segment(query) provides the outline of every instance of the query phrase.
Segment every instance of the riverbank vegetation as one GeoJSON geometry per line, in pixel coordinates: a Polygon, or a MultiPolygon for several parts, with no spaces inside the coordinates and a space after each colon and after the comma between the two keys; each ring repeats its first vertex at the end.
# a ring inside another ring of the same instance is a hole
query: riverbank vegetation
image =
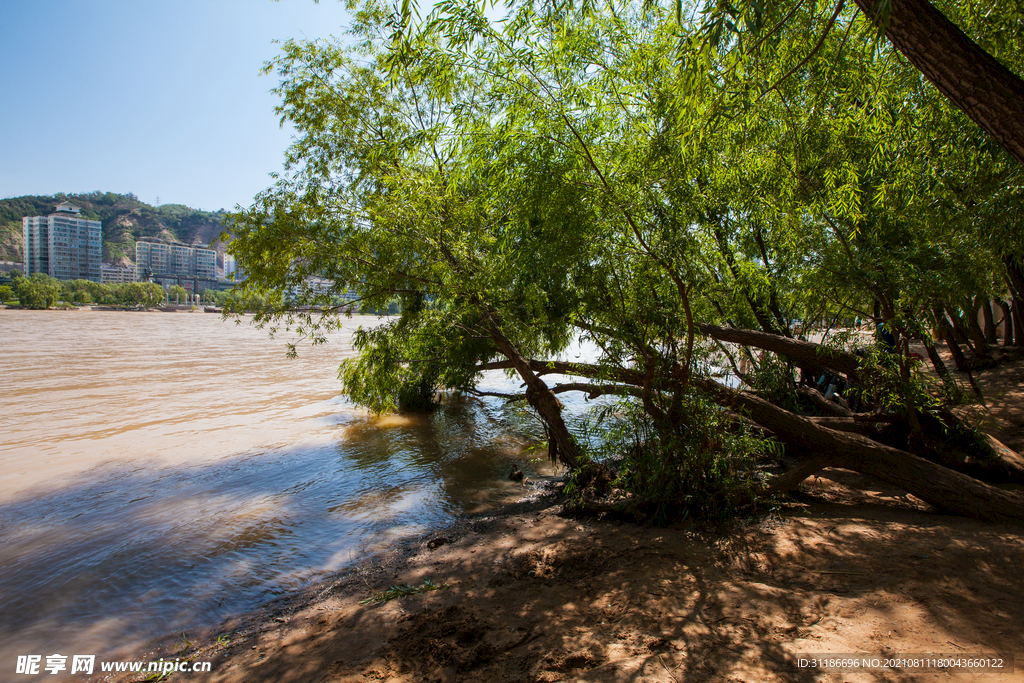
{"type": "Polygon", "coordinates": [[[139,282],[119,284],[105,284],[84,280],[59,281],[43,273],[34,273],[28,277],[18,276],[14,278],[10,287],[12,295],[23,309],[45,310],[59,303],[79,305],[94,304],[152,308],[163,305],[166,299],[166,293],[163,287],[156,283],[145,283],[139,282]]]}
{"type": "Polygon", "coordinates": [[[94,305],[154,308],[170,303],[177,304],[213,304],[241,314],[254,310],[264,310],[277,304],[280,298],[258,294],[248,296],[233,290],[217,291],[205,289],[196,297],[177,284],[166,289],[158,283],[138,282],[117,284],[99,283],[87,280],[59,281],[43,273],[35,273],[28,277],[17,275],[9,286],[0,286],[0,303],[16,301],[20,308],[42,310],[58,305],[94,305]]]}
{"type": "MultiPolygon", "coordinates": [[[[422,21],[375,2],[361,6],[345,42],[289,42],[266,70],[279,76],[280,115],[297,129],[285,175],[231,220],[232,250],[247,275],[243,295],[300,292],[287,306],[279,295],[256,316],[260,322],[295,325],[315,343],[339,323],[335,299],[342,290],[358,291],[360,305],[381,308],[398,296],[402,315],[354,338],[360,355],[341,366],[341,379],[350,398],[376,411],[427,407],[443,392],[476,393],[482,371],[504,369],[522,380],[523,393],[504,398],[527,403],[544,424],[550,457],[564,464],[592,504],[660,520],[687,515],[724,516],[788,490],[825,467],[842,467],[883,480],[944,511],[987,519],[1024,520],[1024,498],[992,483],[1024,479],[1022,460],[967,419],[961,405],[977,399],[969,372],[1018,356],[1024,328],[1024,237],[1020,228],[1022,167],[1004,133],[989,138],[933,73],[926,79],[902,45],[918,29],[896,1],[873,13],[845,3],[749,3],[696,10],[684,4],[516,5],[497,23],[476,4],[448,0],[422,21]],[[594,422],[605,433],[598,451],[568,426],[559,397],[568,391],[619,401],[594,422]],[[585,362],[560,360],[562,351],[582,337],[600,351],[585,362]],[[308,276],[334,281],[335,292],[303,288],[308,276]],[[769,476],[765,464],[782,462],[789,470],[769,476]],[[946,347],[955,368],[948,367],[936,345],[946,347]],[[874,332],[877,342],[856,333],[862,325],[874,332]]],[[[990,56],[978,69],[1007,70],[1023,102],[1021,8],[999,7],[982,16],[972,4],[948,1],[938,8],[973,38],[953,38],[990,56]]],[[[996,102],[1012,99],[980,74],[996,102]]]]}

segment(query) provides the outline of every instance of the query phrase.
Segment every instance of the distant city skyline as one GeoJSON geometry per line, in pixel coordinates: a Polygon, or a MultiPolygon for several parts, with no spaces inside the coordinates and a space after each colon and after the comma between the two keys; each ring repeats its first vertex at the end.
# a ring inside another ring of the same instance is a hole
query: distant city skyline
{"type": "Polygon", "coordinates": [[[8,3],[0,14],[5,26],[5,39],[0,45],[0,86],[8,97],[0,113],[0,197],[98,192],[132,193],[148,204],[182,204],[209,211],[250,205],[255,194],[273,183],[268,174],[282,170],[284,151],[292,137],[290,129],[281,130],[274,108],[280,100],[268,91],[279,83],[275,75],[259,76],[263,64],[281,52],[272,40],[319,38],[341,34],[350,18],[340,2],[304,0],[181,0],[175,3],[135,3],[122,0],[41,0],[29,3],[8,3]]]}

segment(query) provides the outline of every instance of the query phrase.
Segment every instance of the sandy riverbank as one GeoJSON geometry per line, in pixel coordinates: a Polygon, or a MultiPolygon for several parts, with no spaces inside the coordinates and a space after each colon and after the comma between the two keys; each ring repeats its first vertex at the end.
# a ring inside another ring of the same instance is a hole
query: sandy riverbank
{"type": "Polygon", "coordinates": [[[824,478],[777,516],[722,532],[705,529],[657,529],[563,517],[556,502],[545,498],[515,514],[468,522],[459,537],[431,549],[426,543],[413,556],[382,558],[291,604],[284,603],[231,625],[217,645],[213,632],[194,642],[204,646],[195,658],[213,660],[213,673],[181,680],[241,681],[781,681],[978,680],[976,674],[820,674],[795,667],[799,653],[1010,653],[1019,659],[1017,674],[985,674],[984,681],[1024,680],[1024,592],[1020,580],[1024,557],[1024,529],[932,514],[883,489],[858,501],[824,502],[823,498],[849,496],[838,483],[824,478]],[[425,579],[448,588],[369,606],[359,602],[395,584],[421,585],[425,579]]]}

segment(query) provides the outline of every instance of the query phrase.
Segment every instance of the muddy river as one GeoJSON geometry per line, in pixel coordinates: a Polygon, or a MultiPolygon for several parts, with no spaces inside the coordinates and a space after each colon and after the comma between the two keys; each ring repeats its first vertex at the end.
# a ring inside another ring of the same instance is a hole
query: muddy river
{"type": "MultiPolygon", "coordinates": [[[[525,441],[498,404],[457,403],[425,417],[374,417],[345,403],[336,376],[339,360],[353,353],[349,341],[356,326],[377,324],[376,318],[354,318],[324,346],[301,349],[298,359],[285,358],[286,333],[270,339],[266,332],[210,314],[0,310],[0,368],[0,671],[11,672],[16,655],[62,653],[110,654],[130,648],[155,635],[211,625],[342,568],[366,553],[447,524],[455,515],[488,507],[523,492],[505,476],[514,460],[532,475],[540,465],[524,460],[525,441]]],[[[496,374],[492,385],[510,384],[496,374]]]]}

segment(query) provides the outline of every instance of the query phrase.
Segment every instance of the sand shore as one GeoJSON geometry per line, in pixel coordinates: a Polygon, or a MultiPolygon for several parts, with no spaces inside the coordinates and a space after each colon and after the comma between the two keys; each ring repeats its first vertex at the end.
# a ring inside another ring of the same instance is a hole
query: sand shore
{"type": "Polygon", "coordinates": [[[979,680],[977,674],[954,670],[929,673],[825,673],[798,667],[800,654],[856,652],[886,656],[928,653],[1016,655],[1017,671],[984,675],[983,681],[1024,681],[1024,586],[1024,529],[934,514],[912,499],[884,489],[855,495],[840,483],[855,475],[836,471],[816,481],[777,514],[721,531],[703,527],[652,528],[562,516],[558,499],[546,496],[500,515],[480,518],[425,540],[416,552],[377,558],[304,595],[273,605],[192,641],[199,647],[180,656],[213,661],[211,674],[176,674],[173,680],[314,682],[395,681],[870,681],[979,680]],[[359,603],[397,584],[423,585],[426,580],[444,588],[372,605],[359,603]]]}

